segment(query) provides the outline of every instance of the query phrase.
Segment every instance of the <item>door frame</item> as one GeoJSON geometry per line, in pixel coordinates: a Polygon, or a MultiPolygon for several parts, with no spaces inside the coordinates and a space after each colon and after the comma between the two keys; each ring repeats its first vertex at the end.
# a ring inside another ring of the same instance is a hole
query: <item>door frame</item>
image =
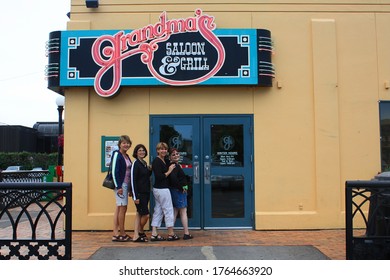
{"type": "MultiPolygon", "coordinates": [[[[249,207],[251,225],[241,226],[212,226],[205,227],[204,185],[201,185],[202,181],[199,183],[198,190],[196,190],[194,185],[194,199],[197,199],[198,207],[194,207],[194,214],[197,208],[196,216],[195,214],[189,221],[190,228],[197,229],[249,229],[255,228],[255,221],[254,217],[255,205],[254,200],[255,196],[254,179],[254,149],[253,114],[202,114],[196,115],[192,114],[186,115],[181,114],[173,115],[150,115],[150,138],[149,149],[150,161],[152,161],[156,156],[155,146],[160,136],[155,133],[159,133],[159,129],[154,125],[169,124],[173,124],[177,125],[190,124],[194,125],[195,120],[195,127],[199,132],[199,143],[195,143],[194,146],[199,149],[200,154],[204,149],[204,139],[203,134],[205,122],[205,119],[209,118],[224,119],[233,119],[246,118],[246,123],[249,123],[249,131],[244,133],[244,137],[247,137],[250,144],[249,150],[245,156],[250,158],[250,176],[251,180],[250,185],[250,195],[245,201],[246,207],[249,207]],[[172,121],[175,119],[179,121],[176,123],[172,121]]],[[[199,164],[203,167],[204,160],[202,156],[199,156],[199,164]]],[[[200,178],[203,178],[203,168],[201,168],[200,178]]],[[[189,175],[193,176],[194,167],[189,175]]],[[[151,205],[153,204],[153,200],[151,197],[151,205]]],[[[196,142],[197,140],[191,139],[196,142]]]]}

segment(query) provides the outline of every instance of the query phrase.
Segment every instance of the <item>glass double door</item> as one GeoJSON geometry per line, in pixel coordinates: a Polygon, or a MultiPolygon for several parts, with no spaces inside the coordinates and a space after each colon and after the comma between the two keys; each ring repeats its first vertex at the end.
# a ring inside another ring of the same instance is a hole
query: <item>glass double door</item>
{"type": "Polygon", "coordinates": [[[180,153],[180,164],[191,182],[191,187],[188,196],[188,205],[189,225],[193,228],[253,228],[252,214],[253,210],[253,150],[252,117],[247,115],[230,115],[184,116],[151,116],[151,142],[150,153],[153,159],[156,155],[155,148],[158,142],[166,142],[170,148],[175,147],[180,153]]]}

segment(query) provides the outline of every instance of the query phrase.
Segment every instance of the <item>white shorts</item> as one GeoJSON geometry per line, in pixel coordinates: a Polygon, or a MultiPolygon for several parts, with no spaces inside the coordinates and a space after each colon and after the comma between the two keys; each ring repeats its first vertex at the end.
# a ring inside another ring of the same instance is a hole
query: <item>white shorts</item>
{"type": "Polygon", "coordinates": [[[122,186],[123,191],[122,195],[118,195],[118,189],[116,189],[114,190],[116,202],[117,207],[118,206],[127,206],[128,204],[128,185],[125,183],[123,183],[122,186]]]}

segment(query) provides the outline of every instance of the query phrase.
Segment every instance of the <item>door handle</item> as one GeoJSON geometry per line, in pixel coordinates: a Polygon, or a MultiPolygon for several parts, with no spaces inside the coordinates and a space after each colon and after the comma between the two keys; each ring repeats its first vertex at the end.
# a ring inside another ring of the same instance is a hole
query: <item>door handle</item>
{"type": "Polygon", "coordinates": [[[194,184],[198,184],[200,183],[199,172],[199,162],[194,162],[194,177],[193,182],[194,184]]]}
{"type": "Polygon", "coordinates": [[[206,184],[210,184],[211,180],[210,179],[210,162],[205,162],[204,165],[204,174],[205,172],[204,179],[204,183],[206,184]]]}

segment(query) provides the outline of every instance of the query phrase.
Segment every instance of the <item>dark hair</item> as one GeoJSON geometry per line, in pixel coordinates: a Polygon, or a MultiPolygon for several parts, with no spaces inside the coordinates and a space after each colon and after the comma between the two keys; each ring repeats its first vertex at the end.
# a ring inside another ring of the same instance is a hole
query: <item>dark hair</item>
{"type": "Polygon", "coordinates": [[[179,152],[176,148],[170,148],[169,151],[169,155],[170,155],[174,152],[180,153],[179,152]]]}
{"type": "Polygon", "coordinates": [[[132,156],[135,158],[137,158],[137,153],[140,148],[143,148],[145,151],[145,158],[148,154],[146,147],[142,144],[139,144],[135,146],[132,156]]]}

